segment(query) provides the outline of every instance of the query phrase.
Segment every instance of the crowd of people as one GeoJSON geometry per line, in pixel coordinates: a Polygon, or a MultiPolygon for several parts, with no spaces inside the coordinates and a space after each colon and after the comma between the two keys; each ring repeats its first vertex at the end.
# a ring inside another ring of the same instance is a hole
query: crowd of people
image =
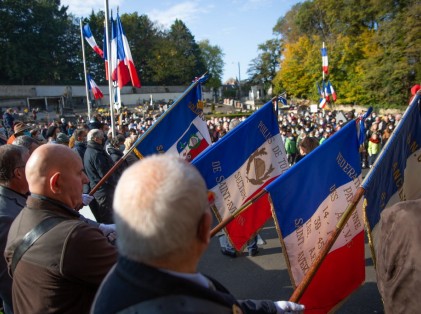
{"type": "MultiPolygon", "coordinates": [[[[180,312],[209,307],[209,313],[270,313],[301,312],[303,307],[294,303],[281,301],[238,301],[218,282],[197,272],[197,263],[209,244],[209,234],[212,218],[206,203],[206,188],[202,178],[193,167],[176,159],[165,156],[145,158],[141,163],[131,148],[138,138],[152,126],[156,117],[127,112],[119,116],[115,136],[111,133],[109,116],[97,114],[88,120],[81,116],[69,122],[64,118],[48,123],[41,121],[24,122],[17,119],[11,108],[4,113],[0,131],[0,138],[3,142],[0,149],[0,250],[5,253],[5,259],[0,258],[0,295],[3,301],[5,313],[87,313],[91,308],[94,313],[117,312],[128,308],[157,311],[170,305],[170,309],[180,308],[180,312]],[[96,222],[85,218],[77,212],[84,205],[89,205],[96,222]],[[187,212],[177,221],[168,212],[174,208],[181,208],[187,212]],[[110,175],[110,169],[127,154],[117,170],[110,175]],[[172,299],[174,291],[178,291],[182,301],[172,299]],[[142,292],[141,296],[132,294],[133,289],[142,292]],[[192,186],[198,190],[191,194],[192,186]],[[132,171],[123,171],[131,166],[132,171]],[[158,290],[150,289],[153,284],[158,290]],[[102,282],[109,270],[109,276],[102,282]],[[117,249],[115,245],[117,229],[117,249]]],[[[357,116],[354,111],[349,111],[339,121],[335,112],[287,112],[279,115],[279,125],[290,165],[294,164],[357,116]]],[[[373,113],[365,121],[366,141],[360,148],[362,167],[371,167],[380,151],[401,118],[400,114],[380,117],[373,113]]],[[[206,121],[212,141],[216,142],[247,117],[212,117],[206,121]]],[[[257,237],[248,242],[249,256],[255,256],[258,252],[257,237]]],[[[230,244],[226,240],[221,248],[224,254],[234,257],[230,244]]]]}

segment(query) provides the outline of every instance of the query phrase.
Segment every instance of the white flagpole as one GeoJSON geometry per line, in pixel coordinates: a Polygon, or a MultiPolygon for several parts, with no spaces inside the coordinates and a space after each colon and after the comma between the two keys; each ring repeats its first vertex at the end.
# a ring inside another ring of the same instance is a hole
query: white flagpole
{"type": "MultiPolygon", "coordinates": [[[[323,83],[325,79],[325,73],[323,69],[323,59],[322,61],[322,71],[323,83]]],[[[325,48],[325,43],[323,42],[322,48],[325,48]]]]}
{"type": "Polygon", "coordinates": [[[108,24],[109,20],[109,11],[108,0],[104,0],[105,4],[105,27],[106,37],[107,55],[109,64],[108,71],[108,79],[109,91],[110,113],[111,123],[112,137],[114,138],[116,135],[115,129],[114,108],[113,85],[112,87],[111,70],[110,72],[112,56],[111,55],[110,43],[109,28],[108,24]]]}
{"type": "Polygon", "coordinates": [[[91,117],[91,107],[89,94],[87,76],[86,62],[85,53],[84,38],[83,31],[82,18],[80,18],[80,22],[81,40],[82,48],[83,64],[84,70],[85,90],[87,99],[88,119],[89,121],[91,117]]]}

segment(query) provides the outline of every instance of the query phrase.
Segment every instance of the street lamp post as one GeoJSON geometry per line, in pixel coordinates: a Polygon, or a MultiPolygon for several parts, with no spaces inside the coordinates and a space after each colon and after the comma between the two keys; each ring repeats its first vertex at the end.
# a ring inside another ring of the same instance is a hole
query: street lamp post
{"type": "Polygon", "coordinates": [[[241,103],[241,82],[240,67],[240,62],[238,62],[238,72],[239,88],[239,99],[241,103]]]}

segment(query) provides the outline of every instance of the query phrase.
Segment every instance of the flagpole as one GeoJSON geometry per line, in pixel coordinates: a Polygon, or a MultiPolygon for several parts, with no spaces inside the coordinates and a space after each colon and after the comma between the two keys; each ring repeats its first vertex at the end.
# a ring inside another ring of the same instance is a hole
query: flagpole
{"type": "Polygon", "coordinates": [[[346,225],[348,221],[355,209],[358,203],[361,199],[364,194],[365,190],[360,186],[357,190],[353,198],[338,222],[335,229],[332,233],[330,237],[325,243],[311,267],[305,275],[303,279],[298,286],[297,286],[289,300],[289,301],[297,303],[301,298],[319,269],[323,261],[329,252],[346,225]]]}
{"type": "Polygon", "coordinates": [[[86,63],[85,52],[84,39],[82,22],[82,18],[80,18],[80,26],[81,38],[82,50],[83,62],[84,72],[85,86],[85,90],[87,99],[88,119],[89,121],[91,117],[91,107],[89,94],[88,85],[87,74],[86,63]]]}
{"type": "MultiPolygon", "coordinates": [[[[109,91],[110,113],[111,123],[112,137],[114,138],[116,135],[115,129],[114,112],[113,91],[112,80],[110,70],[111,66],[108,66],[108,79],[109,91]]],[[[109,24],[108,26],[109,18],[109,11],[108,0],[104,0],[105,4],[105,24],[106,42],[107,52],[108,56],[109,64],[111,64],[110,61],[112,60],[111,55],[110,43],[109,30],[109,24]]]]}
{"type": "Polygon", "coordinates": [[[99,188],[114,172],[128,156],[143,140],[158,124],[158,122],[162,120],[185,96],[201,81],[199,80],[207,74],[205,72],[201,77],[191,84],[183,94],[168,108],[150,128],[139,138],[136,141],[130,148],[114,165],[104,176],[94,187],[88,194],[92,196],[99,188]]]}
{"type": "MultiPolygon", "coordinates": [[[[323,61],[322,64],[322,80],[324,84],[325,77],[325,73],[323,69],[323,61]]],[[[323,50],[325,48],[325,44],[323,41],[322,46],[323,50]]]]}

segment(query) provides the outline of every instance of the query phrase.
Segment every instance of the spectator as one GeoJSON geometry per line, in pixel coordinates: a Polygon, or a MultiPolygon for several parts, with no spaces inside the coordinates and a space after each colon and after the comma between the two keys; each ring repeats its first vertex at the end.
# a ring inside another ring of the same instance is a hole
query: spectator
{"type": "MultiPolygon", "coordinates": [[[[25,205],[28,191],[29,192],[25,174],[25,166],[29,157],[28,149],[19,146],[9,145],[0,146],[0,167],[2,170],[0,174],[0,251],[4,253],[6,245],[8,232],[13,221],[17,216],[25,205]]],[[[4,258],[0,258],[0,296],[3,301],[4,314],[9,314],[13,313],[12,295],[12,280],[8,273],[7,265],[4,258]]],[[[17,140],[21,138],[20,136],[17,140]]]]}
{"type": "Polygon", "coordinates": [[[20,121],[19,121],[15,123],[13,128],[14,132],[9,138],[7,142],[7,144],[12,144],[14,140],[20,136],[27,135],[27,136],[31,136],[30,130],[31,128],[27,125],[24,123],[20,121]]]}
{"type": "Polygon", "coordinates": [[[3,115],[3,120],[4,126],[6,130],[6,135],[8,139],[13,133],[14,121],[13,113],[13,109],[12,108],[8,108],[3,115]]]}
{"type": "Polygon", "coordinates": [[[377,134],[375,131],[371,136],[368,143],[368,148],[367,153],[368,151],[368,156],[369,168],[373,168],[372,167],[379,153],[381,148],[381,144],[377,134]]]}
{"type": "MultiPolygon", "coordinates": [[[[84,165],[86,173],[89,179],[90,189],[92,190],[98,183],[108,172],[112,168],[114,164],[112,160],[105,150],[103,145],[104,139],[104,135],[102,131],[97,129],[91,129],[87,136],[88,143],[84,158],[84,165]]],[[[99,213],[95,217],[98,222],[108,224],[113,222],[112,211],[112,206],[114,190],[117,181],[115,176],[113,173],[98,189],[94,194],[94,196],[99,205],[99,213]]]]}
{"type": "Polygon", "coordinates": [[[145,159],[132,166],[123,175],[116,189],[114,205],[117,231],[119,235],[117,242],[120,256],[116,266],[109,274],[102,284],[93,304],[92,313],[116,313],[130,308],[133,312],[142,313],[170,312],[175,313],[242,313],[283,313],[287,311],[303,311],[303,306],[290,302],[256,301],[252,300],[238,301],[218,282],[197,272],[197,267],[199,260],[209,245],[212,216],[208,207],[206,184],[199,173],[193,166],[181,159],[166,155],[157,155],[145,159]],[[176,208],[177,215],[172,214],[176,208]]]}
{"type": "Polygon", "coordinates": [[[377,255],[376,262],[377,285],[383,300],[384,308],[385,313],[418,313],[421,306],[421,299],[416,296],[421,280],[421,231],[420,227],[421,221],[421,216],[419,215],[421,208],[421,199],[415,199],[401,202],[383,210],[381,214],[375,245],[377,255]]]}
{"type": "Polygon", "coordinates": [[[28,148],[29,155],[31,155],[35,149],[39,147],[40,145],[40,143],[35,139],[31,137],[24,135],[25,136],[21,136],[15,139],[12,144],[18,146],[25,147],[27,150],[28,148]]]}
{"type": "Polygon", "coordinates": [[[28,160],[25,172],[31,194],[25,206],[12,224],[9,232],[5,255],[9,271],[13,278],[13,306],[15,314],[24,313],[87,313],[97,290],[101,282],[116,260],[116,251],[95,223],[88,221],[75,210],[82,202],[82,186],[89,181],[83,171],[83,165],[78,155],[69,148],[62,145],[41,145],[28,160]],[[22,250],[21,241],[29,233],[33,234],[35,227],[43,235],[17,259],[15,254],[22,250]],[[44,229],[46,222],[50,223],[50,229],[44,229]]]}

